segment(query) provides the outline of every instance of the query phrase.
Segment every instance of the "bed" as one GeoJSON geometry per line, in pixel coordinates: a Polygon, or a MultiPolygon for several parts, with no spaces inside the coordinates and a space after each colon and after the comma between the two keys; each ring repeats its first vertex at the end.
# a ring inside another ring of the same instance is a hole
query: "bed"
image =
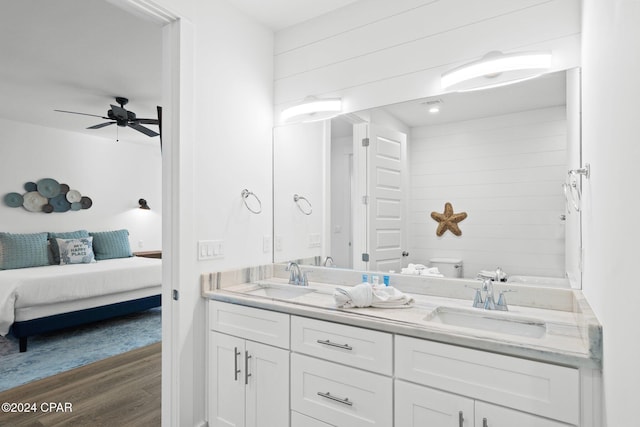
{"type": "Polygon", "coordinates": [[[82,263],[63,265],[56,264],[32,267],[0,270],[0,336],[10,334],[19,339],[21,352],[27,351],[27,338],[34,335],[123,315],[161,306],[162,259],[128,256],[82,263]]]}

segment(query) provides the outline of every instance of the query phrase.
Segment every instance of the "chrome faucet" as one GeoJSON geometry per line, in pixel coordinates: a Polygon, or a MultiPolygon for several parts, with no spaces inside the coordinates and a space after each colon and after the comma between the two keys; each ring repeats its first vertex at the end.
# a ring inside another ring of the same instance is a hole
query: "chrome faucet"
{"type": "Polygon", "coordinates": [[[325,267],[329,267],[334,265],[334,261],[332,257],[330,256],[326,256],[323,264],[325,267]]]}
{"type": "Polygon", "coordinates": [[[300,286],[308,286],[307,273],[303,271],[299,265],[295,262],[291,261],[285,270],[290,272],[289,280],[289,284],[299,285],[300,286]]]}
{"type": "Polygon", "coordinates": [[[473,303],[473,307],[489,310],[509,311],[504,293],[509,292],[513,292],[513,290],[505,290],[500,292],[497,304],[495,301],[493,283],[492,279],[485,279],[482,286],[479,288],[474,288],[476,292],[475,293],[473,303]],[[484,292],[484,299],[482,296],[482,292],[484,292]]]}
{"type": "Polygon", "coordinates": [[[494,301],[493,283],[491,279],[486,279],[483,283],[482,289],[485,293],[484,304],[483,308],[486,310],[495,310],[496,308],[495,299],[494,301]]]}

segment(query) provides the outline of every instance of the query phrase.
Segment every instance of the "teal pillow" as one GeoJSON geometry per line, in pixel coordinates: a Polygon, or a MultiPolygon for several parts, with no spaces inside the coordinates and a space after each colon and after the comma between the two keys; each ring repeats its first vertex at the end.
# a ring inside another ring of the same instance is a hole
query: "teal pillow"
{"type": "Polygon", "coordinates": [[[55,264],[56,265],[60,264],[60,252],[58,244],[56,239],[76,239],[89,237],[89,234],[87,230],[76,230],[78,231],[56,233],[54,232],[49,232],[48,235],[52,256],[52,260],[51,264],[55,264]]]}
{"type": "Polygon", "coordinates": [[[0,270],[14,269],[49,265],[47,239],[48,233],[44,232],[43,233],[25,234],[0,233],[0,270]]]}
{"type": "Polygon", "coordinates": [[[104,260],[108,259],[129,257],[133,256],[131,250],[128,236],[129,236],[128,230],[122,228],[122,230],[99,232],[93,232],[89,233],[93,238],[93,249],[96,260],[104,260]]]}
{"type": "Polygon", "coordinates": [[[56,239],[60,252],[60,265],[87,263],[95,262],[92,242],[93,237],[89,236],[84,238],[74,239],[56,239]]]}

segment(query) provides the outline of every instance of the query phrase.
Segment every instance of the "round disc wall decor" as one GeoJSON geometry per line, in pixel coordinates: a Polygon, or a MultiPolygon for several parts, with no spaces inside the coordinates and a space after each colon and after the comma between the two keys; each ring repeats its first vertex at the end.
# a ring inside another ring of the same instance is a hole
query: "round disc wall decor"
{"type": "Polygon", "coordinates": [[[91,198],[84,196],[77,190],[71,188],[66,184],[61,184],[56,180],[52,178],[43,178],[36,182],[30,181],[24,184],[25,193],[12,192],[7,194],[3,198],[5,205],[16,208],[21,207],[31,212],[41,212],[45,213],[75,211],[79,211],[83,209],[88,209],[92,206],[92,202],[91,198]]]}

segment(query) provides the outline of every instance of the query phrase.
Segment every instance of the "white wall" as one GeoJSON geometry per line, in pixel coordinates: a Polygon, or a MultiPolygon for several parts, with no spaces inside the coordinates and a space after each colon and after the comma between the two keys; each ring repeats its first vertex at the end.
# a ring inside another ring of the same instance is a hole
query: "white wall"
{"type": "Polygon", "coordinates": [[[584,257],[583,290],[603,326],[605,425],[612,427],[637,425],[638,386],[640,379],[638,364],[640,341],[637,329],[640,294],[638,283],[638,243],[640,239],[640,230],[634,220],[634,212],[640,209],[640,200],[637,196],[637,163],[640,158],[638,119],[640,115],[640,86],[637,79],[640,74],[640,58],[637,54],[640,40],[640,2],[633,0],[584,0],[583,49],[583,161],[591,165],[591,178],[584,181],[583,235],[584,257]]]}
{"type": "Polygon", "coordinates": [[[332,257],[336,266],[343,268],[352,268],[353,264],[352,239],[352,218],[351,211],[353,179],[352,175],[353,151],[353,135],[332,137],[331,146],[331,171],[330,175],[331,213],[330,229],[331,239],[331,246],[328,252],[332,257]]]}
{"type": "Polygon", "coordinates": [[[498,265],[509,274],[565,277],[565,265],[564,222],[559,219],[565,211],[565,202],[560,188],[566,177],[566,149],[567,145],[566,110],[564,106],[559,106],[479,119],[413,128],[409,142],[410,180],[410,211],[408,225],[409,261],[427,265],[430,258],[437,257],[461,258],[464,262],[464,277],[475,277],[480,270],[494,270],[498,265]],[[468,216],[459,226],[463,234],[458,237],[449,232],[440,237],[435,234],[437,223],[429,216],[432,211],[443,212],[446,201],[452,203],[455,212],[467,212],[468,216]]]}
{"type": "Polygon", "coordinates": [[[275,103],[278,110],[307,96],[342,96],[345,111],[350,112],[441,93],[440,74],[463,63],[478,59],[490,51],[553,50],[553,70],[572,68],[579,65],[580,45],[580,0],[487,0],[479,2],[464,0],[433,1],[429,0],[370,0],[353,3],[344,8],[278,32],[275,41],[275,103]]]}
{"type": "Polygon", "coordinates": [[[268,263],[272,261],[272,252],[263,252],[262,236],[272,235],[271,172],[271,148],[273,117],[273,33],[222,0],[157,0],[159,4],[179,15],[181,19],[165,28],[165,53],[172,42],[179,44],[180,56],[165,78],[165,94],[170,92],[176,102],[169,107],[168,117],[178,117],[179,127],[169,120],[167,150],[171,151],[170,162],[165,162],[163,173],[165,195],[170,194],[167,207],[172,221],[164,223],[165,243],[171,250],[165,261],[163,304],[163,340],[167,338],[163,352],[163,425],[200,426],[205,418],[206,342],[207,334],[206,301],[201,297],[200,274],[268,263]],[[224,257],[211,261],[197,261],[197,240],[223,240],[224,257]],[[245,187],[261,197],[263,210],[260,215],[251,214],[242,203],[241,192],[245,187]],[[171,300],[171,289],[179,290],[179,301],[171,300]],[[179,38],[172,37],[174,28],[179,29],[179,38]]]}
{"type": "Polygon", "coordinates": [[[58,213],[30,212],[23,208],[12,208],[0,202],[0,231],[22,233],[49,231],[70,231],[81,229],[92,231],[104,231],[124,228],[129,230],[132,251],[161,249],[161,217],[162,207],[161,184],[161,156],[158,139],[142,144],[103,138],[7,120],[0,118],[0,198],[11,192],[24,193],[24,183],[45,178],[52,178],[68,185],[93,201],[92,208],[58,213]],[[145,198],[151,207],[149,211],[138,209],[139,198],[145,198]]]}
{"type": "Polygon", "coordinates": [[[304,258],[310,258],[322,255],[322,243],[324,220],[324,191],[323,172],[326,165],[325,154],[327,138],[326,123],[320,122],[293,124],[274,128],[273,168],[274,202],[274,261],[281,262],[304,258]],[[303,200],[299,200],[300,209],[293,199],[294,194],[304,197],[310,202],[311,207],[303,200]],[[311,211],[311,215],[305,215],[300,208],[307,212],[311,211]]]}

